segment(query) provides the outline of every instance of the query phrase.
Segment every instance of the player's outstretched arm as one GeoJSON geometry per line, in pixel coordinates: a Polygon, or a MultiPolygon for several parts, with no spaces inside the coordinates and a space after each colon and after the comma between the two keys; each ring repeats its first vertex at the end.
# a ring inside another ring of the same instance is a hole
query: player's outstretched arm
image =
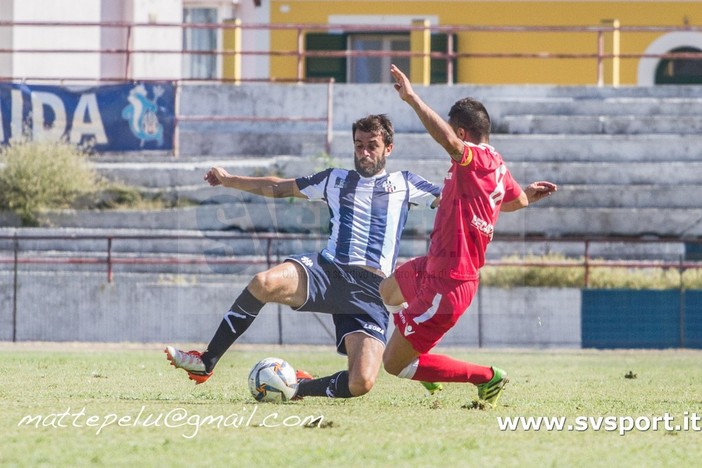
{"type": "Polygon", "coordinates": [[[524,190],[516,199],[503,203],[501,210],[503,212],[512,212],[526,207],[530,204],[538,201],[549,196],[553,193],[557,191],[557,185],[547,181],[538,181],[530,184],[524,190]]]}
{"type": "Polygon", "coordinates": [[[464,150],[464,143],[456,134],[453,128],[421,99],[414,91],[408,78],[398,67],[392,64],[390,71],[395,81],[394,87],[397,91],[400,98],[409,104],[413,109],[428,132],[447,152],[455,161],[461,161],[464,150]]]}
{"type": "Polygon", "coordinates": [[[551,182],[545,181],[537,181],[527,186],[524,190],[527,196],[529,203],[533,203],[543,199],[549,196],[557,191],[557,185],[551,182]]]}
{"type": "Polygon", "coordinates": [[[276,177],[252,177],[233,175],[221,167],[213,167],[205,174],[204,179],[212,186],[220,186],[248,192],[254,194],[274,198],[294,197],[305,198],[305,196],[300,192],[294,179],[284,179],[276,177]]]}

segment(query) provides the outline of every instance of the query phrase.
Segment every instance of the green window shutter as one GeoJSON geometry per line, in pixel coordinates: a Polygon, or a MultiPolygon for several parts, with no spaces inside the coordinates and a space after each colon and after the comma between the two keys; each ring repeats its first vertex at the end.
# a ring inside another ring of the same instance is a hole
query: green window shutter
{"type": "MultiPolygon", "coordinates": [[[[431,70],[430,83],[435,84],[444,84],[448,82],[447,75],[447,64],[446,59],[431,59],[431,70]]],[[[448,45],[448,34],[431,34],[431,52],[446,52],[448,45]]],[[[455,59],[453,59],[453,82],[456,83],[457,77],[457,64],[455,59]]],[[[456,51],[457,38],[455,34],[453,36],[453,52],[456,51]]]]}
{"type": "MultiPolygon", "coordinates": [[[[307,57],[305,63],[305,75],[307,79],[319,79],[334,78],[337,83],[345,83],[347,75],[347,61],[345,57],[307,57]]],[[[307,33],[305,37],[305,50],[310,51],[345,51],[347,47],[347,34],[307,33]]]]}
{"type": "MultiPolygon", "coordinates": [[[[667,58],[661,60],[656,69],[655,80],[655,84],[702,84],[702,60],[698,59],[683,59],[667,58]]],[[[668,52],[671,53],[697,53],[702,52],[700,49],[692,47],[679,47],[668,52]]]]}

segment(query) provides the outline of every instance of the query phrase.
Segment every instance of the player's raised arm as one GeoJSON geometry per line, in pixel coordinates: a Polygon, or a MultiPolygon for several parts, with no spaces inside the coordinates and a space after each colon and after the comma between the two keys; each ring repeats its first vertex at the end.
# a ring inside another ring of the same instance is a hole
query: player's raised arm
{"type": "Polygon", "coordinates": [[[398,67],[392,64],[390,71],[395,81],[394,87],[397,91],[401,99],[408,103],[413,109],[430,135],[442,146],[453,159],[460,162],[462,160],[464,149],[464,144],[449,123],[442,118],[421,99],[414,91],[408,78],[398,67]]]}
{"type": "Polygon", "coordinates": [[[252,177],[233,175],[221,167],[213,167],[205,174],[204,179],[212,186],[220,186],[248,192],[254,194],[274,198],[283,198],[288,197],[307,198],[298,189],[295,179],[286,179],[275,177],[252,177]]]}

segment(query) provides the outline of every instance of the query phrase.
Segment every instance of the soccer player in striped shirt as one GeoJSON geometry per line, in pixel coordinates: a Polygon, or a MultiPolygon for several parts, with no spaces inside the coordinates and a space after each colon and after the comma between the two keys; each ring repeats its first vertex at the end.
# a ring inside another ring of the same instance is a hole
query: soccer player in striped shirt
{"type": "Polygon", "coordinates": [[[441,192],[439,187],[408,171],[386,173],[386,161],[393,149],[394,130],[390,120],[383,114],[366,116],[352,124],[355,170],[332,168],[302,178],[248,177],[233,175],[218,166],[210,169],[204,178],[210,185],[226,187],[268,197],[292,197],[325,201],[331,214],[330,233],[326,247],[322,251],[290,256],[282,263],[254,276],[225,315],[204,353],[195,351],[185,352],[168,345],[165,351],[173,366],[184,369],[195,382],[202,383],[210,377],[217,362],[238,337],[246,331],[266,303],[271,302],[287,305],[298,311],[313,311],[333,314],[337,351],[348,356],[348,368],[330,376],[314,379],[309,374],[298,372],[299,385],[296,397],[321,396],[344,398],[359,396],[371,391],[379,370],[387,338],[388,315],[379,293],[380,282],[394,271],[402,230],[406,223],[410,205],[436,206],[441,192]]]}
{"type": "Polygon", "coordinates": [[[381,295],[393,317],[396,327],[388,343],[383,359],[386,371],[399,377],[422,381],[441,382],[470,382],[477,386],[479,398],[494,407],[508,379],[506,372],[496,367],[489,367],[457,360],[445,355],[429,353],[454,325],[469,306],[478,288],[479,270],[485,262],[485,251],[491,239],[500,211],[516,211],[555,192],[557,188],[555,184],[543,181],[531,183],[524,191],[512,177],[501,156],[489,143],[490,119],[485,107],[477,100],[470,98],[461,99],[451,107],[448,123],[421,100],[414,91],[406,75],[393,64],[391,70],[399,96],[413,109],[431,136],[444,148],[451,158],[451,165],[445,179],[440,206],[437,211],[428,254],[405,263],[381,283],[381,295]]]}

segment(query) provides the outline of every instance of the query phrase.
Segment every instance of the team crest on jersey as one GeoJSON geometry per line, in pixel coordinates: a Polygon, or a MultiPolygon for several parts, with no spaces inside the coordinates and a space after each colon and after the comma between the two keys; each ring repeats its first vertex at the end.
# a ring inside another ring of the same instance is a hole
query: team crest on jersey
{"type": "Polygon", "coordinates": [[[337,177],[334,183],[334,188],[342,188],[346,187],[347,182],[346,179],[340,178],[342,177],[337,177]]]}
{"type": "Polygon", "coordinates": [[[396,186],[389,180],[385,180],[382,185],[383,189],[388,193],[392,193],[396,190],[396,186]]]}

